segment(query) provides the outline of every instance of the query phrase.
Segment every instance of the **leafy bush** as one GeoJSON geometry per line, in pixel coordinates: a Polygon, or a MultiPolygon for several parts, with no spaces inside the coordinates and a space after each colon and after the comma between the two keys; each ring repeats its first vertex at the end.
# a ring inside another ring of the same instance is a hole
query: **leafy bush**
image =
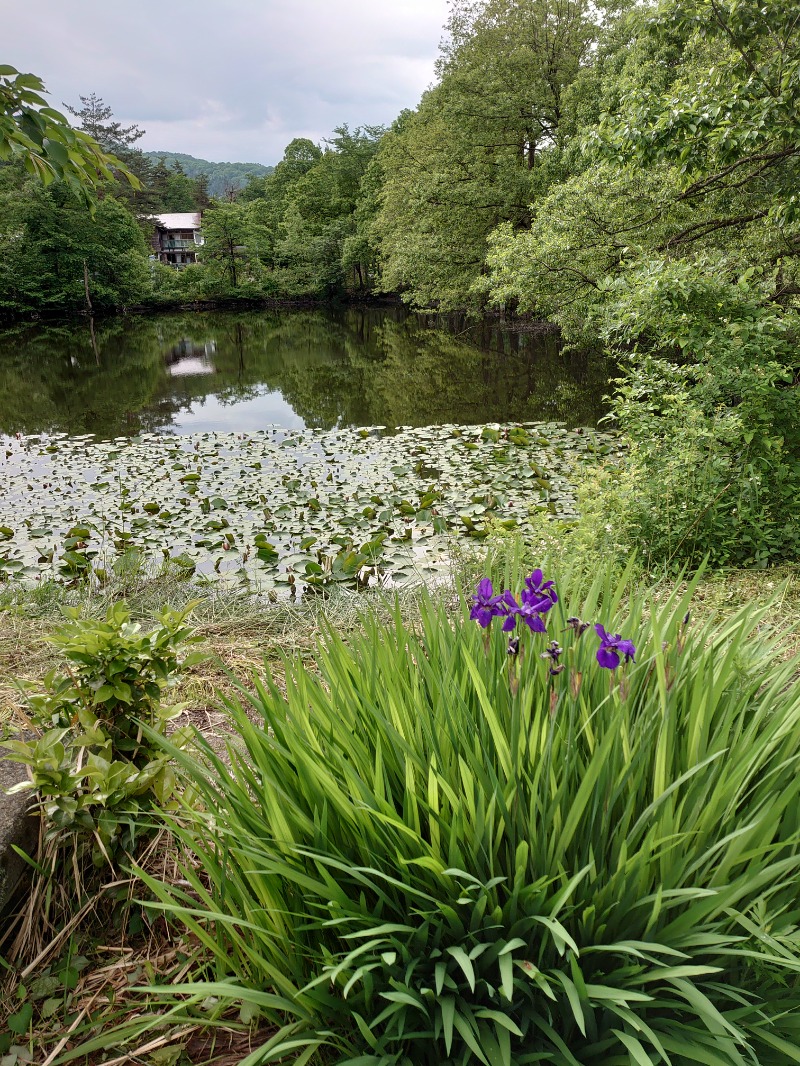
{"type": "Polygon", "coordinates": [[[608,498],[606,512],[611,526],[622,526],[644,554],[661,562],[697,564],[707,554],[715,564],[766,565],[799,556],[798,496],[800,492],[800,411],[796,386],[798,317],[767,301],[768,279],[759,279],[752,269],[731,280],[729,264],[708,259],[697,262],[654,260],[629,271],[606,286],[605,333],[627,366],[613,403],[614,417],[631,442],[630,464],[619,479],[621,491],[608,498]]]}
{"type": "Polygon", "coordinates": [[[534,572],[518,599],[483,582],[474,601],[455,612],[427,601],[418,633],[397,614],[388,629],[373,621],[348,642],[328,632],[312,674],[301,662],[284,659],[285,685],[270,675],[227,705],[237,735],[224,759],[201,741],[200,758],[171,751],[201,790],[205,810],[185,810],[174,826],[185,853],[184,888],[144,877],[162,909],[182,922],[212,957],[206,981],[160,989],[176,1016],[191,1015],[193,1005],[241,1003],[245,1018],[260,1011],[282,1028],[268,1043],[243,1061],[250,1066],[292,1054],[302,1063],[323,1043],[334,1061],[370,1066],[451,1063],[658,1064],[784,1064],[800,1060],[800,944],[797,885],[800,872],[800,692],[793,683],[800,662],[781,662],[766,597],[723,625],[691,625],[687,612],[692,588],[657,602],[632,589],[626,574],[615,587],[601,572],[582,601],[568,573],[553,588],[534,572]]]}
{"type": "Polygon", "coordinates": [[[193,638],[185,622],[194,604],[180,611],[163,608],[156,628],[144,633],[140,624],[131,622],[128,608],[120,601],[109,608],[105,622],[78,618],[78,609],[62,608],[73,621],[51,638],[68,662],[63,672],[55,669],[45,677],[43,692],[30,685],[25,695],[32,724],[43,732],[37,739],[8,741],[9,758],[29,765],[32,780],[19,787],[34,788],[41,796],[42,809],[49,824],[48,838],[63,844],[75,834],[78,841],[91,842],[93,863],[99,867],[112,860],[119,851],[131,853],[138,837],[147,831],[144,816],[154,805],[166,805],[173,795],[177,781],[168,756],[151,738],[164,734],[167,723],[182,708],[162,704],[161,699],[176,682],[180,671],[203,657],[199,654],[183,655],[183,646],[193,638]]]}

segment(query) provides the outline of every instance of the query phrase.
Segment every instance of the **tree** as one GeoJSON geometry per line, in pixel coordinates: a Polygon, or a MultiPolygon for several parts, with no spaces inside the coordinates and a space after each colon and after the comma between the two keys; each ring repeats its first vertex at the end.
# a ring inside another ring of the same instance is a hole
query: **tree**
{"type": "Polygon", "coordinates": [[[0,161],[21,160],[27,171],[47,184],[55,180],[67,181],[86,199],[88,191],[114,179],[115,169],[131,184],[136,186],[137,180],[123,163],[108,152],[84,131],[72,129],[64,115],[49,106],[43,95],[46,91],[40,78],[32,74],[21,73],[10,65],[0,65],[0,161]]]}
{"type": "Polygon", "coordinates": [[[272,178],[272,174],[262,175],[249,174],[247,177],[246,185],[239,191],[238,201],[242,203],[247,203],[256,200],[265,200],[269,194],[269,186],[272,178]]]}
{"type": "MultiPolygon", "coordinates": [[[[599,131],[611,150],[628,159],[632,154],[640,165],[666,161],[680,170],[683,198],[696,199],[724,190],[758,189],[765,175],[773,193],[777,182],[787,195],[767,213],[778,222],[800,217],[800,194],[796,193],[797,163],[800,153],[800,9],[789,0],[762,0],[754,5],[735,0],[672,0],[662,3],[648,24],[648,31],[657,39],[680,33],[686,40],[689,59],[666,93],[645,84],[637,86],[620,118],[609,115],[599,131]]],[[[750,221],[733,217],[720,220],[720,226],[736,226],[750,221]]]]}
{"type": "Polygon", "coordinates": [[[71,115],[81,120],[80,128],[91,136],[104,150],[118,154],[128,149],[146,133],[136,125],[124,127],[114,119],[112,109],[98,96],[93,92],[86,96],[79,96],[83,108],[77,109],[65,103],[64,105],[71,115]]]}
{"type": "Polygon", "coordinates": [[[85,282],[88,278],[93,310],[108,309],[144,301],[149,292],[150,282],[145,241],[137,221],[123,204],[108,195],[88,208],[81,196],[66,182],[54,182],[46,188],[34,181],[20,182],[9,167],[2,167],[0,174],[0,307],[17,312],[47,309],[77,311],[86,307],[85,282]]]}
{"type": "MultiPolygon", "coordinates": [[[[360,266],[358,259],[359,248],[352,240],[356,231],[356,213],[362,192],[362,183],[384,133],[384,128],[368,126],[351,131],[346,124],[336,128],[325,149],[308,168],[285,189],[276,253],[281,287],[292,293],[334,294],[346,285],[348,272],[360,266]]],[[[279,181],[282,176],[280,163],[275,176],[279,181]]],[[[363,288],[364,274],[362,269],[361,278],[363,288]]]]}
{"type": "Polygon", "coordinates": [[[378,273],[378,251],[375,233],[375,221],[380,205],[380,195],[383,183],[383,172],[376,154],[370,161],[360,182],[358,196],[352,216],[352,229],[342,242],[341,263],[346,278],[351,275],[353,284],[358,290],[373,289],[378,273]]]}
{"type": "Polygon", "coordinates": [[[197,184],[180,169],[180,164],[176,164],[167,174],[166,189],[161,210],[169,212],[193,212],[199,207],[197,200],[197,184]]]}
{"type": "Polygon", "coordinates": [[[288,197],[292,188],[314,165],[322,156],[322,149],[306,138],[295,138],[286,148],[283,157],[274,170],[266,175],[248,177],[247,183],[237,196],[238,205],[248,208],[247,217],[251,220],[258,249],[257,256],[260,266],[275,268],[275,251],[278,245],[286,240],[287,232],[284,223],[288,197]]]}
{"type": "Polygon", "coordinates": [[[749,266],[773,271],[776,297],[783,300],[798,292],[800,253],[800,39],[796,26],[796,6],[770,2],[758,8],[721,0],[665,0],[659,6],[632,11],[603,77],[588,75],[602,111],[590,128],[575,133],[582,150],[572,154],[573,170],[535,205],[533,224],[528,233],[500,227],[491,238],[489,288],[496,302],[516,301],[521,309],[554,316],[569,334],[595,329],[593,308],[605,306],[611,278],[653,258],[714,257],[719,269],[738,274],[749,266]]]}
{"type": "Polygon", "coordinates": [[[454,3],[448,25],[449,35],[439,63],[440,84],[425,94],[416,113],[403,115],[386,138],[379,156],[386,180],[374,228],[379,247],[384,289],[403,292],[414,305],[454,308],[477,302],[472,288],[484,269],[487,236],[500,222],[509,222],[516,231],[530,225],[530,204],[546,190],[551,180],[547,160],[559,146],[567,89],[589,57],[598,32],[597,7],[586,0],[483,0],[479,3],[454,3]]]}
{"type": "Polygon", "coordinates": [[[204,245],[202,251],[202,262],[209,267],[213,275],[226,277],[230,289],[236,290],[243,279],[243,274],[246,270],[248,257],[248,215],[245,206],[234,203],[219,203],[205,214],[203,222],[204,245]]]}
{"type": "Polygon", "coordinates": [[[241,163],[213,162],[182,153],[164,152],[148,152],[143,154],[155,165],[162,157],[168,167],[178,163],[185,174],[196,181],[203,174],[208,182],[207,193],[210,199],[223,198],[226,185],[235,186],[237,190],[243,189],[252,177],[258,186],[262,177],[268,176],[274,168],[254,163],[241,163]]]}
{"type": "Polygon", "coordinates": [[[194,197],[197,208],[201,210],[210,206],[211,202],[209,191],[209,178],[207,174],[202,173],[193,179],[195,188],[194,197]]]}
{"type": "Polygon", "coordinates": [[[114,168],[116,183],[115,194],[125,200],[139,215],[161,210],[159,194],[154,190],[153,166],[150,161],[134,144],[146,133],[136,125],[125,127],[115,119],[111,107],[105,104],[102,98],[92,92],[87,96],[80,96],[82,107],[78,109],[64,103],[68,111],[80,121],[80,128],[100,144],[104,150],[111,152],[123,163],[127,171],[139,179],[133,188],[119,180],[123,175],[114,168]]]}
{"type": "Polygon", "coordinates": [[[164,206],[169,194],[170,171],[163,157],[155,165],[151,164],[148,183],[148,189],[153,205],[152,212],[156,213],[166,210],[164,206]]]}
{"type": "Polygon", "coordinates": [[[318,145],[306,138],[294,138],[284,150],[284,155],[275,169],[271,186],[281,196],[322,157],[322,151],[318,145]]]}
{"type": "Polygon", "coordinates": [[[588,83],[601,102],[587,128],[575,130],[571,167],[532,208],[532,227],[524,233],[503,225],[492,234],[487,287],[493,300],[554,318],[570,339],[601,336],[622,366],[611,414],[628,438],[629,457],[596,508],[595,525],[659,562],[696,563],[706,555],[717,563],[760,564],[797,557],[800,431],[797,341],[800,319],[794,306],[800,268],[800,38],[797,5],[769,0],[757,5],[731,0],[662,0],[661,4],[633,9],[614,43],[616,52],[576,84],[585,116],[588,83]]]}

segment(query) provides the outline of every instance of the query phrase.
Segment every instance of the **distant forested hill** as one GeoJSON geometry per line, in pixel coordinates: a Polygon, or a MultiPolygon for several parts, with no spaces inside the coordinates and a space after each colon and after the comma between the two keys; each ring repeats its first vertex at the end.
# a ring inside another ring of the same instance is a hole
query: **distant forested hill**
{"type": "Polygon", "coordinates": [[[213,162],[182,153],[162,152],[155,151],[142,153],[156,165],[162,157],[168,166],[179,163],[188,177],[194,178],[203,173],[207,174],[209,179],[209,196],[218,197],[223,195],[227,187],[233,186],[240,188],[245,187],[249,174],[260,178],[272,172],[273,167],[255,163],[221,162],[213,162]]]}

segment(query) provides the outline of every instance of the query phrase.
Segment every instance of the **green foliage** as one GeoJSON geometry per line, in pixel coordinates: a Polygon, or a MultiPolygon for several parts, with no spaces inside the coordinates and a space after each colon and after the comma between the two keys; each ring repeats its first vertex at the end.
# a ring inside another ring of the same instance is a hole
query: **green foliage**
{"type": "Polygon", "coordinates": [[[634,539],[654,561],[698,563],[706,554],[717,564],[761,565],[797,556],[800,549],[797,501],[800,488],[800,411],[796,389],[798,317],[763,299],[772,279],[758,276],[752,269],[730,281],[713,261],[653,260],[608,283],[604,331],[615,346],[635,346],[625,354],[617,347],[626,368],[613,404],[614,416],[633,439],[630,464],[623,477],[632,489],[624,518],[634,539]]]}
{"type": "Polygon", "coordinates": [[[122,163],[103,149],[91,136],[80,130],[73,130],[64,115],[50,107],[43,95],[46,91],[40,78],[30,73],[21,73],[11,66],[3,64],[0,68],[0,161],[20,160],[29,174],[34,175],[46,185],[55,180],[67,181],[89,204],[88,190],[112,180],[116,169],[134,185],[138,182],[122,163]]]}
{"type": "Polygon", "coordinates": [[[270,193],[277,192],[278,200],[282,203],[288,190],[310,170],[322,157],[322,150],[318,145],[306,138],[295,138],[287,146],[281,160],[276,167],[272,179],[265,184],[270,193]]]}
{"type": "Polygon", "coordinates": [[[358,215],[362,184],[383,132],[379,126],[350,131],[346,125],[336,129],[325,151],[302,137],[291,142],[274,173],[252,180],[235,203],[217,203],[203,217],[202,287],[204,295],[232,297],[311,296],[333,297],[350,287],[366,289],[375,257],[366,225],[358,215]]]}
{"type": "Polygon", "coordinates": [[[490,277],[478,290],[491,292],[497,302],[519,301],[520,308],[554,316],[572,338],[591,330],[593,309],[604,300],[604,281],[637,262],[661,255],[678,258],[725,254],[730,260],[728,271],[752,266],[768,269],[781,265],[775,276],[777,294],[795,292],[797,229],[794,206],[800,143],[795,85],[800,64],[793,6],[772,2],[754,11],[748,5],[707,0],[667,0],[659,5],[637,7],[607,31],[597,61],[576,78],[570,100],[581,121],[571,126],[565,155],[567,170],[534,205],[531,232],[497,231],[491,240],[490,277]]]}
{"type": "Polygon", "coordinates": [[[132,854],[138,840],[153,828],[147,817],[152,807],[169,805],[177,785],[170,759],[152,738],[164,735],[168,723],[182,708],[161,703],[181,671],[201,659],[199,654],[184,655],[184,646],[195,638],[185,623],[194,603],[179,611],[163,608],[157,627],[145,633],[139,624],[131,622],[129,609],[121,601],[109,607],[105,622],[79,618],[77,609],[63,608],[71,622],[52,638],[67,663],[63,670],[54,669],[45,677],[43,691],[27,686],[26,701],[31,722],[42,733],[37,739],[8,741],[5,745],[11,759],[28,765],[32,780],[23,785],[39,792],[49,838],[59,846],[75,840],[80,850],[91,847],[92,860],[97,867],[113,861],[122,853],[132,854]]]}
{"type": "Polygon", "coordinates": [[[800,146],[796,83],[800,66],[795,9],[785,4],[750,5],[716,0],[667,0],[656,6],[635,9],[614,29],[595,68],[575,81],[575,101],[588,124],[574,130],[568,173],[535,203],[529,232],[501,226],[490,236],[489,275],[474,287],[497,302],[552,317],[572,341],[603,334],[626,373],[617,383],[613,414],[631,446],[631,463],[612,480],[605,507],[594,507],[599,544],[608,525],[612,541],[635,545],[654,565],[696,563],[707,554],[714,562],[763,565],[797,557],[798,479],[796,312],[798,230],[795,203],[800,146]],[[600,102],[593,114],[587,99],[593,90],[600,102]]]}
{"type": "MultiPolygon", "coordinates": [[[[199,190],[197,182],[184,173],[178,164],[169,168],[162,158],[157,164],[149,169],[147,181],[151,212],[156,214],[167,212],[192,212],[209,205],[199,203],[199,190]]],[[[142,156],[145,161],[148,157],[142,156]]]]}
{"type": "MultiPolygon", "coordinates": [[[[344,125],[335,130],[325,149],[310,167],[285,190],[280,226],[275,241],[276,281],[281,291],[291,294],[313,293],[329,296],[343,292],[349,284],[363,288],[373,254],[368,241],[355,239],[357,234],[356,214],[361,198],[362,184],[384,133],[383,127],[365,127],[351,131],[344,125]]],[[[276,171],[276,183],[281,180],[281,163],[276,171]]]]}
{"type": "Polygon", "coordinates": [[[92,92],[87,96],[80,95],[81,109],[65,104],[70,114],[81,120],[80,127],[86,133],[106,151],[125,151],[145,134],[136,124],[124,128],[120,122],[114,119],[112,108],[106,104],[96,93],[92,92]]]}
{"type": "Polygon", "coordinates": [[[226,289],[236,290],[243,278],[246,251],[248,211],[246,207],[231,203],[220,203],[211,211],[206,213],[203,223],[203,232],[204,242],[202,254],[203,262],[212,268],[214,281],[227,283],[226,289]]]}
{"type": "Polygon", "coordinates": [[[169,167],[164,157],[151,153],[144,153],[133,145],[146,133],[135,124],[124,128],[114,117],[112,108],[93,92],[86,96],[80,96],[82,107],[78,109],[67,105],[67,110],[81,122],[81,129],[99,143],[104,150],[115,152],[137,179],[134,189],[117,180],[115,195],[126,202],[138,216],[164,212],[194,211],[208,206],[208,176],[190,165],[190,174],[185,171],[177,157],[170,157],[169,167]]]}
{"type": "Polygon", "coordinates": [[[144,876],[164,912],[181,921],[212,957],[207,980],[160,988],[177,1021],[213,996],[219,1012],[239,1002],[245,1018],[259,1011],[282,1029],[244,1061],[254,1066],[330,1044],[332,1061],[363,1064],[495,1063],[782,1064],[798,1061],[800,1003],[797,880],[800,869],[800,782],[796,770],[800,723],[796,659],[783,662],[769,625],[770,601],[746,605],[728,624],[691,626],[686,615],[692,589],[655,601],[601,571],[586,595],[568,574],[558,582],[559,603],[548,616],[550,637],[523,632],[516,657],[499,631],[482,631],[460,610],[425,604],[419,624],[366,622],[365,631],[347,641],[329,632],[311,671],[298,661],[283,660],[280,681],[269,676],[227,704],[237,737],[223,758],[201,741],[199,760],[172,749],[188,778],[199,783],[205,811],[186,810],[173,825],[185,851],[185,888],[144,876]],[[567,617],[597,618],[637,643],[636,662],[610,675],[595,662],[596,638],[567,617]],[[541,653],[554,636],[563,642],[565,669],[554,677],[541,653]]]}
{"type": "Polygon", "coordinates": [[[484,270],[487,235],[501,222],[523,230],[531,224],[531,203],[541,196],[551,178],[543,162],[561,143],[560,127],[567,111],[565,92],[586,60],[597,33],[597,8],[580,0],[554,5],[544,0],[487,0],[478,4],[453,4],[448,25],[449,34],[439,66],[440,83],[424,95],[418,111],[400,117],[382,148],[380,160],[386,178],[374,227],[380,254],[384,290],[402,291],[413,305],[458,308],[476,303],[472,286],[484,270]]]}
{"type": "Polygon", "coordinates": [[[203,216],[203,244],[198,265],[183,270],[167,291],[180,294],[185,298],[258,299],[275,295],[279,288],[271,270],[273,235],[264,223],[261,203],[236,203],[216,202],[203,216]]]}
{"type": "Polygon", "coordinates": [[[0,171],[0,311],[84,310],[86,306],[84,266],[87,273],[93,310],[109,309],[140,302],[148,296],[150,285],[145,241],[138,223],[126,206],[108,195],[91,208],[63,181],[44,188],[36,182],[23,180],[21,169],[9,167],[0,171]]]}
{"type": "Polygon", "coordinates": [[[247,206],[258,229],[258,243],[263,253],[265,263],[272,269],[275,265],[275,247],[282,235],[282,222],[292,187],[306,175],[322,157],[322,149],[306,138],[294,138],[286,148],[283,157],[272,173],[259,178],[252,178],[237,197],[237,202],[247,206]]]}
{"type": "Polygon", "coordinates": [[[722,189],[758,190],[766,174],[774,201],[765,213],[782,224],[797,217],[799,202],[794,190],[800,146],[800,45],[795,4],[775,0],[753,5],[734,0],[672,0],[661,4],[652,16],[647,31],[656,38],[675,33],[687,41],[688,53],[667,93],[641,83],[629,96],[621,116],[607,116],[598,131],[609,147],[628,163],[632,154],[640,167],[662,159],[678,165],[685,195],[695,197],[722,189]],[[781,203],[778,189],[787,191],[787,198],[781,203]]]}
{"type": "Polygon", "coordinates": [[[606,161],[558,184],[536,204],[536,215],[529,230],[517,234],[510,225],[499,226],[489,237],[487,259],[490,274],[474,284],[478,293],[490,292],[493,302],[555,320],[570,341],[595,342],[599,331],[599,320],[606,297],[604,282],[669,236],[669,225],[660,218],[660,207],[670,188],[670,174],[665,168],[643,171],[629,169],[619,170],[606,161]]]}
{"type": "Polygon", "coordinates": [[[41,1024],[49,1019],[52,1026],[57,1026],[69,1008],[82,972],[91,964],[86,956],[74,953],[74,945],[70,942],[66,955],[54,963],[38,970],[33,979],[17,985],[16,996],[20,1006],[8,1015],[5,1022],[5,1032],[0,1033],[0,1053],[3,1057],[4,1066],[21,1066],[32,1061],[32,1049],[36,1044],[36,1038],[41,1032],[41,1024]]]}
{"type": "Polygon", "coordinates": [[[250,181],[261,182],[274,171],[273,167],[255,163],[214,162],[183,153],[157,152],[142,153],[152,164],[156,165],[163,160],[169,168],[174,169],[178,166],[183,174],[194,180],[206,175],[208,180],[207,191],[211,198],[223,198],[230,190],[241,190],[248,187],[250,181]]]}

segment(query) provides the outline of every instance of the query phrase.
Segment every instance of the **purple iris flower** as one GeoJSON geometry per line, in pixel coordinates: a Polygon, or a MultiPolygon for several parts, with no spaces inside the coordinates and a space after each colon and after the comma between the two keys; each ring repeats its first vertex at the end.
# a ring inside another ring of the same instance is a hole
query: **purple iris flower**
{"type": "Polygon", "coordinates": [[[620,634],[611,635],[606,632],[602,624],[597,623],[594,628],[600,639],[601,643],[596,654],[597,661],[602,668],[614,670],[620,665],[620,656],[624,657],[625,662],[633,660],[636,652],[634,645],[630,640],[623,640],[620,634]]]}
{"type": "Polygon", "coordinates": [[[506,593],[495,594],[490,578],[483,578],[478,585],[476,594],[472,595],[473,603],[470,613],[470,618],[479,622],[480,626],[485,629],[490,625],[493,618],[506,615],[508,611],[505,599],[506,593]]]}
{"type": "Polygon", "coordinates": [[[557,641],[552,641],[548,646],[544,652],[540,654],[540,658],[550,660],[549,670],[550,676],[556,676],[564,670],[564,664],[559,663],[560,656],[563,654],[563,650],[557,641]]]}
{"type": "MultiPolygon", "coordinates": [[[[515,628],[517,616],[521,618],[526,625],[534,632],[546,633],[546,627],[541,615],[548,607],[542,608],[542,600],[533,598],[533,602],[528,602],[528,591],[526,588],[521,595],[522,603],[518,604],[513,595],[509,591],[505,594],[507,612],[508,616],[502,627],[504,632],[509,632],[515,628]]],[[[547,604],[552,605],[548,599],[547,604]]]]}
{"type": "Polygon", "coordinates": [[[541,614],[547,613],[553,605],[553,601],[547,593],[542,593],[541,591],[525,587],[521,593],[521,599],[522,603],[535,612],[541,614]]]}
{"type": "Polygon", "coordinates": [[[559,600],[555,590],[555,582],[551,580],[544,581],[543,571],[537,567],[525,580],[525,588],[522,593],[523,602],[533,603],[535,601],[543,605],[538,608],[539,613],[545,613],[559,600]]]}

